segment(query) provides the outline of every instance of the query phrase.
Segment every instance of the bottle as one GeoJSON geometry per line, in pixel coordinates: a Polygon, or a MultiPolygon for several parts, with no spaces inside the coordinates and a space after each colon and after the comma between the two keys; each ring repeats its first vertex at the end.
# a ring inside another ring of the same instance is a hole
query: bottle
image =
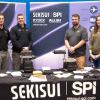
{"type": "Polygon", "coordinates": [[[8,52],[11,58],[12,58],[12,44],[11,40],[9,40],[8,45],[8,52]]]}
{"type": "Polygon", "coordinates": [[[12,44],[11,40],[9,40],[8,45],[8,70],[11,71],[13,70],[13,68],[12,61],[13,63],[12,54],[12,44]]]}

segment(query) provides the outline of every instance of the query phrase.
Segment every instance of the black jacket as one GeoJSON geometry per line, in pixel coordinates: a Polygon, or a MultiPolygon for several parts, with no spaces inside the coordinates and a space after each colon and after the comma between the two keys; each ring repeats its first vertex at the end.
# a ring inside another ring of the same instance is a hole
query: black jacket
{"type": "Polygon", "coordinates": [[[10,39],[10,35],[8,30],[4,27],[2,28],[4,29],[0,29],[0,51],[7,51],[8,47],[8,42],[10,39]]]}
{"type": "Polygon", "coordinates": [[[13,51],[16,52],[20,53],[23,47],[27,47],[31,48],[32,46],[31,32],[30,32],[26,26],[25,24],[23,29],[22,26],[21,28],[18,24],[13,27],[12,28],[10,32],[10,35],[13,47],[13,51]]]}

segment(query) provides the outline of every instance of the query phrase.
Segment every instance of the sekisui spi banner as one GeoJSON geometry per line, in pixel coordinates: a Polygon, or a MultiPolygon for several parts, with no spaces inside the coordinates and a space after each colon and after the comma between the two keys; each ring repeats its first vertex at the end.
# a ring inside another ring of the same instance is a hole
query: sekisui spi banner
{"type": "MultiPolygon", "coordinates": [[[[54,67],[56,67],[61,66],[60,67],[62,66],[58,64],[57,66],[54,64],[56,63],[51,63],[52,60],[55,61],[54,57],[55,56],[50,53],[51,52],[55,49],[60,47],[64,45],[64,38],[66,30],[68,27],[69,22],[68,24],[69,15],[68,17],[69,10],[68,9],[68,4],[66,3],[56,3],[50,2],[44,3],[46,2],[37,3],[31,2],[30,5],[30,9],[31,17],[30,15],[31,19],[30,17],[31,23],[31,28],[30,26],[33,36],[32,35],[33,39],[33,54],[35,54],[38,58],[34,60],[34,66],[39,67],[39,68],[44,66],[48,66],[54,68],[52,69],[57,69],[54,67]],[[49,57],[51,58],[48,58],[49,57]],[[43,63],[44,62],[46,63],[43,63]]],[[[62,59],[60,59],[62,64],[62,62],[63,57],[62,59]]]]}
{"type": "Polygon", "coordinates": [[[33,41],[34,39],[33,46],[33,51],[35,55],[40,56],[51,51],[52,50],[61,46],[64,45],[64,38],[65,32],[68,27],[68,4],[66,3],[30,3],[31,20],[31,28],[33,35],[33,41]]]}
{"type": "Polygon", "coordinates": [[[27,83],[20,83],[6,84],[8,85],[2,84],[0,86],[0,90],[2,89],[2,91],[0,91],[0,99],[1,97],[2,99],[3,100],[99,100],[99,91],[100,93],[99,86],[99,81],[61,81],[59,82],[43,82],[27,83]],[[4,87],[5,85],[5,89],[4,87]]]}

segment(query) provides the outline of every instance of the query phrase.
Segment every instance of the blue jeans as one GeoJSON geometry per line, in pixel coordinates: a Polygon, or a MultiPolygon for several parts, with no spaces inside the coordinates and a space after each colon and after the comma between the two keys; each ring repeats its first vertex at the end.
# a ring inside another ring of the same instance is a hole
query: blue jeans
{"type": "Polygon", "coordinates": [[[100,68],[100,58],[99,58],[95,60],[93,60],[93,61],[95,68],[100,68]]]}

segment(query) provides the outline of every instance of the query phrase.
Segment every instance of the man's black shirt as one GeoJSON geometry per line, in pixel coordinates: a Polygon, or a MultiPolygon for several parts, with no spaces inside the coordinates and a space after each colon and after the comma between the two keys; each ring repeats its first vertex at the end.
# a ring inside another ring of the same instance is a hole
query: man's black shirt
{"type": "Polygon", "coordinates": [[[10,36],[8,35],[10,35],[8,30],[7,30],[4,26],[2,30],[0,27],[0,51],[7,51],[8,47],[8,41],[10,40],[10,36]]]}

